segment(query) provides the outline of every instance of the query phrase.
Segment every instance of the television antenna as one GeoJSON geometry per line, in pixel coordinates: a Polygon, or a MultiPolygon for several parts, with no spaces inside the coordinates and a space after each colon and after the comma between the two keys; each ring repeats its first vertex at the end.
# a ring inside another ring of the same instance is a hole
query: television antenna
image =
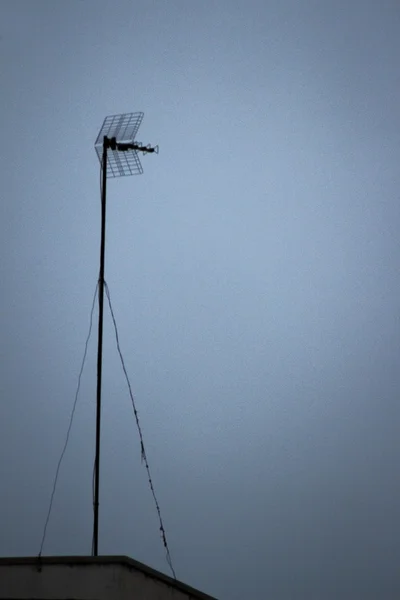
{"type": "Polygon", "coordinates": [[[107,179],[132,175],[142,174],[143,170],[139,158],[139,151],[143,154],[152,153],[158,153],[158,146],[144,145],[136,141],[135,137],[145,114],[141,112],[136,112],[109,116],[105,118],[95,143],[95,149],[100,162],[102,179],[101,196],[101,231],[100,254],[100,268],[98,284],[99,312],[98,335],[97,374],[96,430],[95,470],[94,475],[94,511],[93,544],[92,555],[98,556],[99,495],[100,455],[101,406],[102,372],[103,326],[105,251],[106,212],[106,191],[107,179]]]}

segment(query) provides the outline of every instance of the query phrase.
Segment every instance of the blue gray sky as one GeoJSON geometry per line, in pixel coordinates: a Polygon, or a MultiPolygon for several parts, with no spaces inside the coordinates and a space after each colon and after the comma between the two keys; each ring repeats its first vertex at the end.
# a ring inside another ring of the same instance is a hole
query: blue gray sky
{"type": "MultiPolygon", "coordinates": [[[[144,175],[109,181],[106,272],[126,363],[136,397],[150,465],[178,578],[222,600],[265,599],[392,599],[400,597],[399,366],[400,8],[398,1],[324,0],[170,1],[2,1],[0,6],[1,124],[1,284],[0,555],[37,555],[56,467],[68,427],[98,273],[100,218],[99,165],[93,145],[105,115],[136,111],[146,113],[137,140],[160,145],[160,154],[143,157],[144,175]]],[[[127,389],[116,349],[109,311],[105,314],[102,458],[99,553],[127,555],[168,573],[127,389]]],[[[43,554],[91,554],[97,330],[95,322],[70,441],[62,466],[43,554]]]]}

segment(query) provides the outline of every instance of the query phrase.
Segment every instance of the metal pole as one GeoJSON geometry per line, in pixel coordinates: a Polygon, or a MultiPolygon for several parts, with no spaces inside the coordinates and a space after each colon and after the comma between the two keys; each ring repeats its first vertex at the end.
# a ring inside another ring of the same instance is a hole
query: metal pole
{"type": "Polygon", "coordinates": [[[103,144],[102,177],[101,219],[101,236],[100,259],[99,288],[98,287],[99,301],[98,343],[97,370],[97,396],[96,419],[96,444],[95,467],[94,513],[93,548],[93,556],[98,556],[98,535],[99,513],[99,496],[100,454],[100,437],[101,415],[101,397],[102,375],[102,357],[103,335],[103,316],[104,294],[105,247],[106,211],[106,192],[107,170],[107,158],[108,138],[104,136],[103,144]]]}

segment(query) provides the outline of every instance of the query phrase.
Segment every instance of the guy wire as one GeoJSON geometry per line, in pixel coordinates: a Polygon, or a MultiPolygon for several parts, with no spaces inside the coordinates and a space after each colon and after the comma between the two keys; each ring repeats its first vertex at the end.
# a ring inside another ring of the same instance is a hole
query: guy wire
{"type": "Polygon", "coordinates": [[[172,562],[171,556],[161,515],[159,504],[156,496],[149,465],[145,449],[143,436],[141,428],[137,409],[128,374],[126,369],[125,364],[120,346],[119,339],[118,330],[114,313],[112,306],[108,285],[105,280],[104,285],[113,322],[115,333],[117,348],[123,370],[127,383],[140,440],[141,454],[142,461],[144,462],[148,478],[148,481],[155,505],[159,521],[161,535],[166,554],[166,559],[175,580],[176,578],[175,571],[172,562]]]}
{"type": "Polygon", "coordinates": [[[65,454],[68,444],[73,421],[78,399],[81,383],[81,379],[86,359],[88,347],[92,329],[93,316],[98,288],[98,282],[96,286],[91,309],[90,316],[90,322],[88,334],[86,339],[84,353],[78,378],[78,380],[73,407],[71,412],[70,419],[65,441],[58,463],[55,476],[50,501],[42,537],[39,554],[38,555],[40,559],[42,553],[46,536],[49,521],[52,509],[61,464],[65,454]]]}

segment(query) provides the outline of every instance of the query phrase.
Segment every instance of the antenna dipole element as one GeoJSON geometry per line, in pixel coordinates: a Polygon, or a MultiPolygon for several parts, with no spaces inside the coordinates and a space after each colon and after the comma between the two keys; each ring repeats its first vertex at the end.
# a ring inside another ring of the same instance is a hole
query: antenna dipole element
{"type": "Polygon", "coordinates": [[[106,201],[106,187],[108,178],[139,174],[143,172],[138,153],[158,153],[158,146],[145,146],[135,141],[135,137],[143,118],[143,113],[139,112],[106,117],[95,143],[95,149],[101,164],[102,173],[101,204],[101,229],[99,285],[98,289],[99,305],[98,339],[97,368],[96,421],[96,441],[94,481],[94,515],[92,556],[98,556],[98,548],[100,473],[101,409],[102,372],[103,330],[103,321],[105,270],[106,201]]]}

